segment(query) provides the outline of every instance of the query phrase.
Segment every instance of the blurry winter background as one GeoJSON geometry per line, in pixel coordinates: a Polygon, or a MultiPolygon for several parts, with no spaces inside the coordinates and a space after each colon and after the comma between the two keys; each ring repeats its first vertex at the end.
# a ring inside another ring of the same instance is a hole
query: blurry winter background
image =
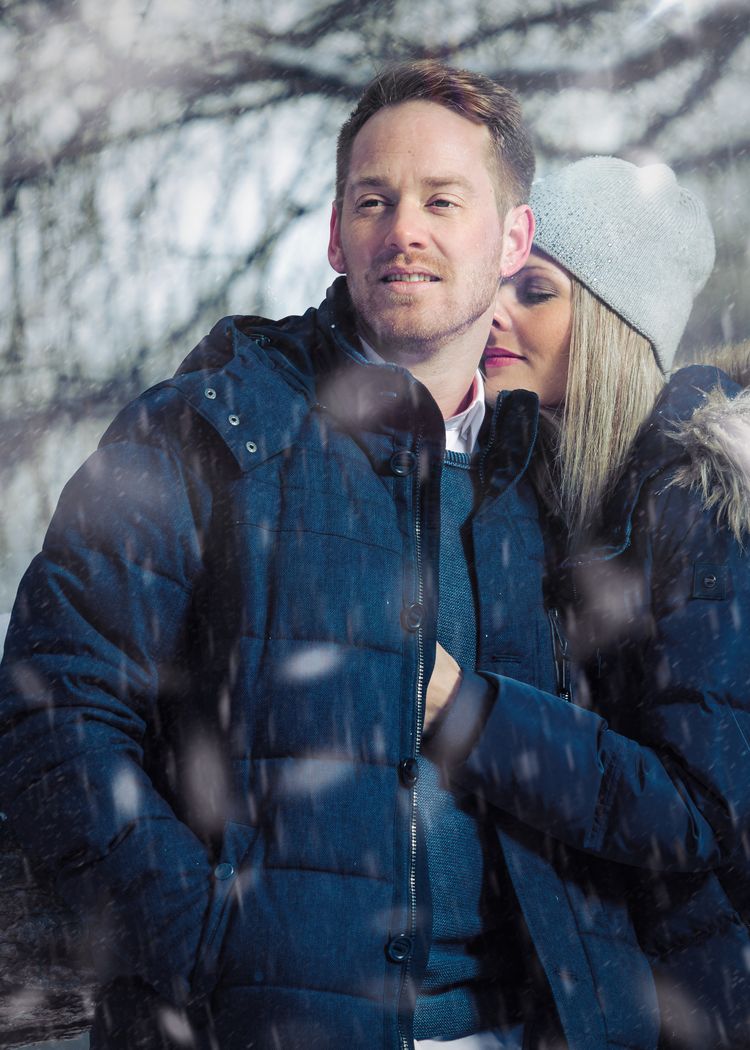
{"type": "Polygon", "coordinates": [[[427,5],[399,0],[109,0],[1,0],[0,67],[4,145],[0,159],[3,201],[0,234],[0,466],[4,508],[0,525],[0,614],[8,611],[21,570],[37,548],[62,483],[91,448],[119,405],[170,371],[220,315],[233,311],[281,316],[318,303],[332,276],[325,257],[335,135],[363,84],[385,60],[433,55],[487,73],[520,92],[536,136],[540,172],[589,152],[612,152],[637,161],[668,161],[709,203],[719,241],[718,267],[688,330],[687,344],[712,343],[750,335],[748,232],[750,5],[747,0],[436,0],[427,5]]]}
{"type": "MultiPolygon", "coordinates": [[[[170,371],[219,316],[232,311],[282,316],[318,303],[333,275],[325,257],[336,132],[366,81],[386,60],[435,56],[489,74],[520,93],[536,137],[539,173],[590,152],[611,152],[638,162],[666,161],[707,201],[718,237],[718,266],[688,326],[686,348],[750,337],[749,249],[750,130],[748,96],[750,5],[747,0],[512,0],[339,0],[0,0],[0,82],[4,146],[0,155],[0,378],[0,637],[22,569],[38,548],[62,483],[91,449],[119,405],[170,371]]],[[[36,981],[1,988],[0,1047],[31,1039],[44,1012],[43,989],[71,987],[40,972],[36,981]]],[[[76,1031],[75,1017],[60,1033],[76,1031]]]]}

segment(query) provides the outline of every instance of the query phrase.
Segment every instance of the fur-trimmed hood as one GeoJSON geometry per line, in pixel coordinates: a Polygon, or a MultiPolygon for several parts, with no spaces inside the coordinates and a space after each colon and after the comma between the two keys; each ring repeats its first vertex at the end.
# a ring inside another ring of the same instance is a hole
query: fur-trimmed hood
{"type": "Polygon", "coordinates": [[[701,363],[717,366],[732,380],[736,388],[721,382],[708,391],[702,402],[689,417],[674,422],[668,431],[670,437],[679,444],[690,459],[674,472],[673,483],[692,488],[700,493],[705,506],[715,512],[720,523],[726,524],[741,544],[746,544],[750,535],[750,341],[740,345],[701,355],[701,363]]]}

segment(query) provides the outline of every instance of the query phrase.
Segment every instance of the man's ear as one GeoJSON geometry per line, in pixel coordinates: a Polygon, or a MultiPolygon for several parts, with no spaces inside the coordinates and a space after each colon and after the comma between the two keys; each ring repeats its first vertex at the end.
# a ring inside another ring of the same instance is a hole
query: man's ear
{"type": "Polygon", "coordinates": [[[503,245],[500,274],[501,277],[509,277],[519,271],[525,263],[531,250],[535,226],[534,216],[529,206],[525,204],[511,208],[507,213],[504,220],[503,245]]]}
{"type": "Polygon", "coordinates": [[[345,258],[340,238],[340,225],[338,212],[335,200],[332,204],[328,250],[328,257],[331,267],[337,272],[341,274],[346,273],[347,269],[345,258]]]}

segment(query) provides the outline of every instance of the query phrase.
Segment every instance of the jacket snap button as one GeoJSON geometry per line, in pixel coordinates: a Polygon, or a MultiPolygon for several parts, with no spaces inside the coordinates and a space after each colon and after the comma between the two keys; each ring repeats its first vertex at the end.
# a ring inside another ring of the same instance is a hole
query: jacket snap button
{"type": "Polygon", "coordinates": [[[400,477],[409,475],[414,469],[416,460],[414,454],[408,450],[398,450],[391,456],[390,463],[391,469],[393,474],[400,477]]]}
{"type": "Polygon", "coordinates": [[[404,608],[401,615],[402,624],[406,630],[413,632],[417,631],[422,626],[424,619],[424,607],[418,603],[413,603],[404,608]]]}
{"type": "Polygon", "coordinates": [[[703,581],[702,581],[704,589],[710,590],[714,589],[717,585],[718,581],[716,576],[712,574],[708,574],[703,577],[703,581]]]}
{"type": "Polygon", "coordinates": [[[252,441],[248,441],[245,446],[248,452],[253,453],[257,452],[257,444],[252,441]]]}
{"type": "Polygon", "coordinates": [[[417,782],[419,773],[418,764],[416,758],[410,757],[401,761],[399,765],[399,774],[402,784],[407,787],[411,787],[417,782]]]}
{"type": "Polygon", "coordinates": [[[214,870],[214,875],[217,880],[226,880],[232,877],[234,873],[233,865],[227,862],[222,862],[217,865],[214,870]]]}
{"type": "Polygon", "coordinates": [[[207,399],[211,399],[211,400],[215,399],[217,395],[215,389],[209,387],[204,389],[204,395],[207,399]]]}
{"type": "Polygon", "coordinates": [[[395,963],[401,963],[407,958],[411,951],[412,944],[410,938],[403,933],[391,939],[386,948],[386,953],[389,960],[395,963]]]}
{"type": "Polygon", "coordinates": [[[238,416],[234,414],[229,414],[228,419],[229,423],[233,426],[239,426],[240,420],[238,416]]]}

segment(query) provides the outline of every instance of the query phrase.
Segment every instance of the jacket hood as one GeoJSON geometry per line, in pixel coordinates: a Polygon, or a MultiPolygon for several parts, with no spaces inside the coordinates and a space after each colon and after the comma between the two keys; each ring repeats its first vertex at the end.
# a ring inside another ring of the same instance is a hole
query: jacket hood
{"type": "Polygon", "coordinates": [[[326,298],[319,308],[310,308],[302,315],[273,320],[257,315],[233,315],[221,319],[187,356],[178,369],[177,375],[224,368],[237,356],[245,365],[256,363],[275,371],[283,371],[286,381],[311,401],[315,401],[317,380],[340,366],[347,359],[363,360],[358,350],[354,320],[345,280],[339,277],[328,290],[326,298]]]}
{"type": "MultiPolygon", "coordinates": [[[[711,355],[711,359],[734,383],[720,382],[709,389],[702,402],[688,418],[675,421],[667,431],[668,435],[680,448],[686,459],[674,472],[673,483],[693,489],[699,493],[706,508],[714,511],[720,523],[727,525],[740,543],[750,535],[750,342],[738,347],[730,347],[711,355]]],[[[687,372],[699,371],[690,367],[687,372]]]]}

